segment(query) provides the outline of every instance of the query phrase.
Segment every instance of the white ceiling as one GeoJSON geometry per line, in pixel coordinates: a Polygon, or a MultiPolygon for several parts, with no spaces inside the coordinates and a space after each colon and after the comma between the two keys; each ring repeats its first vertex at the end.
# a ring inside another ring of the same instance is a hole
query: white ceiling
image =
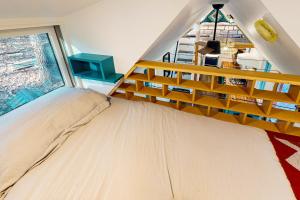
{"type": "MultiPolygon", "coordinates": [[[[300,0],[287,0],[283,1],[265,0],[176,0],[179,1],[189,1],[188,5],[186,5],[173,21],[152,45],[143,57],[157,57],[158,53],[170,47],[199,17],[205,15],[207,9],[211,9],[211,2],[227,2],[224,10],[233,15],[239,25],[260,51],[264,53],[267,58],[275,65],[281,68],[282,72],[287,73],[300,74],[300,48],[300,31],[297,21],[291,19],[297,19],[297,10],[300,0]],[[263,18],[269,22],[279,32],[279,38],[278,42],[274,44],[270,44],[261,39],[254,29],[254,23],[258,18],[263,18]],[[285,3],[289,5],[284,7],[285,3]]],[[[14,18],[18,20],[21,18],[52,18],[64,16],[88,6],[92,5],[102,0],[0,0],[0,20],[9,21],[8,18],[14,18]]],[[[164,13],[157,13],[157,15],[164,17],[164,13]]],[[[111,12],[108,12],[107,17],[110,17],[111,12]]]]}
{"type": "Polygon", "coordinates": [[[44,17],[60,17],[68,14],[100,1],[101,0],[0,0],[0,18],[23,18],[44,17]]]}

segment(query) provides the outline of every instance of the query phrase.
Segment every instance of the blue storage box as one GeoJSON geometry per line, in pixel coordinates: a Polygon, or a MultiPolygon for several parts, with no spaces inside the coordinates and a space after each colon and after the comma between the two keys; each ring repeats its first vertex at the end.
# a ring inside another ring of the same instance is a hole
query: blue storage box
{"type": "Polygon", "coordinates": [[[115,83],[119,80],[125,75],[117,73],[116,74],[115,70],[113,58],[112,56],[101,55],[93,54],[81,53],[69,57],[69,62],[72,69],[72,71],[73,75],[84,79],[88,79],[102,81],[106,82],[115,83]]]}

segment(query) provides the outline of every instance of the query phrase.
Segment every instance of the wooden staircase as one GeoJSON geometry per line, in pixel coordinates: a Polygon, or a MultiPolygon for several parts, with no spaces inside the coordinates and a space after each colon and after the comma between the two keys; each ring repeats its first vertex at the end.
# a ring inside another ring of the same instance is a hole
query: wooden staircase
{"type": "Polygon", "coordinates": [[[300,104],[300,76],[250,71],[245,71],[234,69],[223,69],[199,66],[157,62],[153,61],[138,61],[132,68],[125,77],[125,80],[114,91],[112,96],[138,101],[146,101],[174,108],[183,111],[199,115],[203,115],[215,118],[221,120],[261,128],[267,130],[300,136],[300,127],[297,126],[300,121],[300,113],[298,109],[300,104]],[[220,78],[225,79],[245,79],[247,82],[247,86],[236,86],[223,84],[218,81],[220,78]],[[264,81],[274,83],[273,91],[261,90],[255,89],[256,81],[264,81]],[[183,79],[182,73],[189,73],[207,77],[206,82],[183,79]],[[295,111],[281,109],[276,107],[276,102],[284,102],[290,104],[296,105],[295,111]],[[160,76],[163,70],[175,71],[177,78],[172,78],[160,76]],[[276,91],[280,84],[289,84],[290,88],[288,93],[281,93],[276,91]],[[256,101],[237,101],[236,97],[253,99],[256,101]],[[185,88],[187,92],[174,91],[174,88],[185,88]],[[136,73],[136,71],[145,71],[137,68],[145,69],[147,73],[136,73]],[[152,87],[149,86],[151,82],[152,87]]]}

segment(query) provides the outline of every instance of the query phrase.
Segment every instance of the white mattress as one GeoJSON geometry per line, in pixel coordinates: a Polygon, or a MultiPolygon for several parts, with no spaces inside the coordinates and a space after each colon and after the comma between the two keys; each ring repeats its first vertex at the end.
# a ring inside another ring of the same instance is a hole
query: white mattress
{"type": "Polygon", "coordinates": [[[72,199],[89,200],[168,200],[172,199],[181,200],[284,200],[295,199],[289,183],[279,163],[274,150],[266,135],[262,130],[201,117],[148,103],[135,102],[113,99],[111,108],[98,115],[94,120],[71,136],[61,148],[46,161],[28,173],[11,189],[6,199],[55,200],[68,200],[72,199]]]}

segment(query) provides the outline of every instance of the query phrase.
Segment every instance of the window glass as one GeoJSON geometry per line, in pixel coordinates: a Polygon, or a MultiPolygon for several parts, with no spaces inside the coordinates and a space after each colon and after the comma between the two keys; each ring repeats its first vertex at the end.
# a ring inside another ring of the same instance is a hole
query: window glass
{"type": "Polygon", "coordinates": [[[64,82],[51,44],[50,42],[48,33],[44,33],[40,34],[28,35],[23,36],[0,38],[0,116],[43,95],[60,87],[64,86],[64,82]]]}

